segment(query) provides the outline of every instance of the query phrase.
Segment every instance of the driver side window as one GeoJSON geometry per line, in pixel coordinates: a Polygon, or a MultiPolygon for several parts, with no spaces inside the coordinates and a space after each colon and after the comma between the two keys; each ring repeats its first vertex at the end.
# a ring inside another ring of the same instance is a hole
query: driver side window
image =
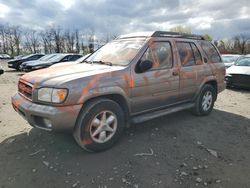
{"type": "Polygon", "coordinates": [[[142,57],[141,60],[142,61],[148,60],[152,62],[153,64],[153,70],[158,69],[167,68],[171,68],[173,63],[172,52],[171,46],[169,42],[153,42],[155,43],[151,43],[146,51],[142,57]]]}

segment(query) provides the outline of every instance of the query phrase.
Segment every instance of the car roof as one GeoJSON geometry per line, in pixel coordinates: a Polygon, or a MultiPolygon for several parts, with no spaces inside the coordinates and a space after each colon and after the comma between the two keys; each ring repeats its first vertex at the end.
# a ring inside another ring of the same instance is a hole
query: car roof
{"type": "Polygon", "coordinates": [[[132,33],[124,35],[122,35],[116,38],[119,39],[134,38],[138,38],[143,37],[145,38],[150,37],[162,37],[179,38],[193,39],[198,40],[205,40],[203,36],[194,34],[182,33],[178,32],[160,31],[156,31],[152,32],[140,32],[132,33]]]}

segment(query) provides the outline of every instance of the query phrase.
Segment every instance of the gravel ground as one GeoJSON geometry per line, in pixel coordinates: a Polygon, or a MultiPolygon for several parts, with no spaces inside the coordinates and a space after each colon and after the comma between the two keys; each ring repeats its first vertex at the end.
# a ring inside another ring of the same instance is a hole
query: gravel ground
{"type": "Polygon", "coordinates": [[[31,128],[12,108],[9,97],[16,92],[18,79],[22,73],[7,69],[6,62],[1,62],[6,71],[4,75],[0,76],[0,149],[0,188],[13,187],[23,188],[36,187],[76,187],[89,188],[122,187],[145,188],[149,187],[166,188],[208,187],[217,188],[250,188],[250,91],[244,90],[225,90],[219,95],[212,113],[205,117],[197,117],[192,115],[187,111],[183,111],[140,124],[134,125],[125,132],[119,143],[109,150],[101,153],[88,153],[81,149],[75,142],[71,134],[47,132],[31,128]]]}

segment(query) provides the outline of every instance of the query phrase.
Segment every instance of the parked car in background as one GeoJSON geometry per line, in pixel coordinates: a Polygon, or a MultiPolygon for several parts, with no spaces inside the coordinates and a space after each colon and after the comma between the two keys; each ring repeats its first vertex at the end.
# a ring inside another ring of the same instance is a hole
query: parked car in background
{"type": "Polygon", "coordinates": [[[72,131],[76,141],[81,147],[89,151],[101,151],[109,148],[118,141],[125,127],[130,123],[139,123],[171,113],[186,109],[191,109],[192,113],[202,116],[208,115],[212,110],[218,94],[225,88],[224,78],[225,72],[225,67],[222,61],[218,50],[211,42],[207,41],[201,36],[181,33],[155,31],[157,32],[137,33],[121,36],[105,45],[93,53],[82,63],[72,65],[67,70],[59,67],[31,72],[23,75],[18,82],[18,93],[12,97],[13,108],[33,126],[48,131],[65,130],[72,131]]]}
{"type": "Polygon", "coordinates": [[[225,78],[226,84],[228,87],[235,87],[250,88],[250,55],[243,56],[240,60],[236,62],[236,64],[226,69],[226,74],[225,78]]]}
{"type": "Polygon", "coordinates": [[[18,70],[20,69],[20,65],[24,62],[29,61],[36,60],[44,56],[44,54],[31,54],[26,56],[19,58],[21,59],[15,59],[8,61],[8,67],[11,68],[18,70]]]}
{"type": "Polygon", "coordinates": [[[50,67],[50,68],[62,66],[72,65],[80,63],[84,61],[90,54],[86,54],[88,55],[85,55],[82,57],[76,60],[77,61],[72,61],[60,63],[55,64],[51,66],[50,67]]]}
{"type": "Polygon", "coordinates": [[[49,54],[45,55],[39,59],[38,60],[30,61],[23,62],[20,66],[20,70],[25,71],[26,71],[30,70],[25,67],[32,65],[33,64],[49,61],[48,60],[53,58],[58,54],[54,53],[56,54],[49,54]]]}
{"type": "Polygon", "coordinates": [[[10,55],[6,54],[0,54],[0,59],[12,59],[12,57],[10,55]]]}
{"type": "Polygon", "coordinates": [[[35,63],[27,63],[26,66],[25,71],[30,71],[46,68],[51,66],[52,65],[59,63],[71,61],[74,61],[82,57],[82,55],[74,54],[57,54],[57,55],[46,61],[38,61],[35,63]]]}
{"type": "Polygon", "coordinates": [[[0,63],[0,75],[4,73],[4,71],[0,63]]]}
{"type": "Polygon", "coordinates": [[[237,61],[238,60],[240,59],[241,55],[235,54],[225,54],[221,55],[223,63],[224,63],[226,68],[227,68],[235,64],[237,61]]]}
{"type": "Polygon", "coordinates": [[[25,56],[27,55],[17,55],[19,56],[15,56],[14,59],[20,59],[25,56]]]}

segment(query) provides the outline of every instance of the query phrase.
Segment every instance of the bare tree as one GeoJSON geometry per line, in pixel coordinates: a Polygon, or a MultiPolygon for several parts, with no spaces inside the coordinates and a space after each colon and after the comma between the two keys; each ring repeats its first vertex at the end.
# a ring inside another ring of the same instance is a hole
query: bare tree
{"type": "Polygon", "coordinates": [[[4,25],[0,25],[0,34],[1,40],[0,38],[1,42],[1,53],[8,53],[8,46],[6,38],[6,27],[4,25]]]}
{"type": "Polygon", "coordinates": [[[50,29],[47,29],[45,30],[41,32],[40,31],[40,35],[42,40],[42,45],[45,53],[54,53],[55,51],[54,52],[54,47],[53,40],[54,40],[50,29]]]}
{"type": "Polygon", "coordinates": [[[13,26],[12,29],[14,39],[15,47],[16,55],[20,55],[20,46],[21,40],[22,28],[19,26],[13,26]]]}
{"type": "Polygon", "coordinates": [[[235,51],[236,49],[238,53],[242,54],[246,54],[247,50],[247,47],[250,40],[250,37],[245,35],[237,35],[239,36],[235,36],[233,39],[234,41],[234,45],[235,51]]]}
{"type": "Polygon", "coordinates": [[[11,55],[14,56],[15,54],[15,39],[14,37],[12,28],[8,26],[7,28],[6,26],[5,33],[6,39],[8,47],[8,49],[11,55]]]}
{"type": "Polygon", "coordinates": [[[80,53],[80,49],[79,40],[79,32],[77,28],[75,31],[75,43],[76,53],[80,53]]]}
{"type": "Polygon", "coordinates": [[[37,53],[38,51],[38,49],[40,45],[40,41],[37,31],[33,30],[27,30],[24,34],[26,40],[25,43],[26,48],[31,52],[29,53],[37,53]]]}
{"type": "Polygon", "coordinates": [[[75,37],[74,32],[73,34],[70,30],[66,30],[64,34],[64,38],[66,47],[66,51],[68,52],[72,52],[74,51],[74,47],[75,37]]]}
{"type": "Polygon", "coordinates": [[[64,46],[61,34],[61,29],[58,25],[58,27],[52,27],[50,30],[52,37],[54,41],[55,47],[55,52],[58,53],[62,52],[63,51],[62,48],[64,46]]]}

